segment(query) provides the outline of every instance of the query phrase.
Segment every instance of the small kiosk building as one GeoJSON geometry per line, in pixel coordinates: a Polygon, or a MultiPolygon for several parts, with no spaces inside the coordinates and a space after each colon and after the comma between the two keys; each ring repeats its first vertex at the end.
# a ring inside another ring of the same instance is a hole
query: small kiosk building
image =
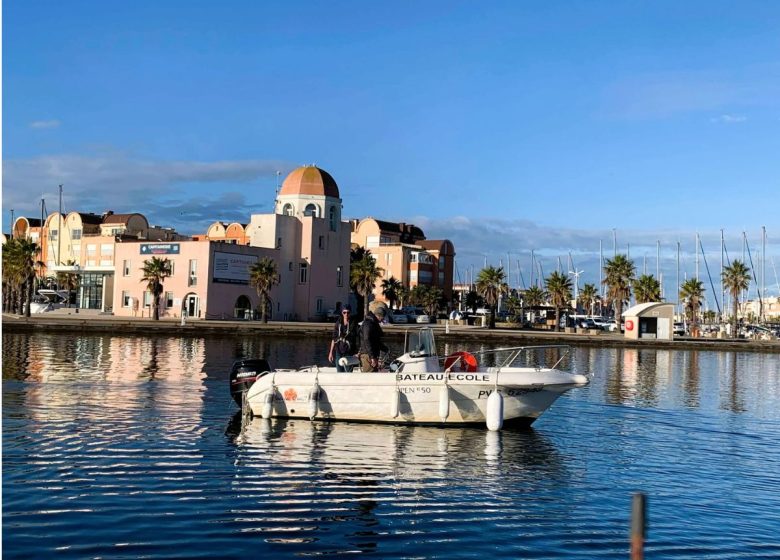
{"type": "Polygon", "coordinates": [[[674,305],[670,303],[656,302],[634,305],[623,313],[625,332],[625,338],[636,339],[640,338],[669,340],[673,340],[673,327],[674,305]]]}

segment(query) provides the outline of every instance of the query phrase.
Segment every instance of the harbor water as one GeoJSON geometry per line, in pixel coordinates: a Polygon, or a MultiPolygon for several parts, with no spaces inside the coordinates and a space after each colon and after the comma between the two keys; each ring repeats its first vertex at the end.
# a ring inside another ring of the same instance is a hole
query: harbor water
{"type": "MultiPolygon", "coordinates": [[[[566,393],[530,429],[493,432],[477,428],[446,428],[254,419],[243,425],[228,391],[228,371],[234,358],[265,356],[274,367],[325,364],[329,340],[309,337],[190,338],[2,333],[2,337],[3,398],[3,557],[8,558],[267,558],[370,555],[383,558],[627,558],[631,495],[639,490],[649,496],[647,558],[780,558],[780,358],[777,354],[592,348],[575,348],[562,362],[563,369],[593,374],[591,386],[566,393]]],[[[439,344],[441,353],[463,349],[439,344]]],[[[551,357],[537,352],[530,361],[551,357]]]]}

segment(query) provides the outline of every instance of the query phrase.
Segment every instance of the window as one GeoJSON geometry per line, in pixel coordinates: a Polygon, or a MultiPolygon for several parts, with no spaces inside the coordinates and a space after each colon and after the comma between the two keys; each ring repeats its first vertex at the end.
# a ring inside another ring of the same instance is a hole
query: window
{"type": "Polygon", "coordinates": [[[324,305],[323,298],[317,298],[316,305],[316,309],[317,313],[321,313],[324,309],[324,305]]]}
{"type": "Polygon", "coordinates": [[[277,238],[276,249],[280,249],[282,246],[282,238],[280,237],[277,238]]]}
{"type": "Polygon", "coordinates": [[[123,276],[128,276],[130,275],[131,261],[129,260],[124,260],[123,263],[123,276]]]}
{"type": "Polygon", "coordinates": [[[320,235],[319,238],[319,249],[322,250],[325,248],[325,240],[324,236],[320,235]]]}
{"type": "Polygon", "coordinates": [[[174,303],[173,300],[174,300],[174,296],[173,292],[170,292],[170,291],[165,293],[165,307],[168,308],[172,308],[174,303]]]}
{"type": "Polygon", "coordinates": [[[304,211],[304,215],[307,216],[319,217],[318,207],[314,204],[309,204],[305,207],[304,211]]]}
{"type": "Polygon", "coordinates": [[[51,240],[55,241],[58,240],[58,230],[50,230],[49,232],[49,236],[51,240]]]}
{"type": "Polygon", "coordinates": [[[170,275],[172,276],[174,275],[175,267],[175,260],[170,260],[169,258],[170,268],[170,275]]]}
{"type": "Polygon", "coordinates": [[[71,238],[74,240],[80,240],[82,237],[82,229],[75,229],[73,230],[72,231],[71,238]]]}
{"type": "Polygon", "coordinates": [[[291,260],[288,265],[288,269],[289,271],[293,271],[293,263],[291,260]]]}
{"type": "Polygon", "coordinates": [[[145,307],[151,307],[153,299],[153,295],[150,291],[146,291],[144,292],[143,305],[145,307]]]}
{"type": "Polygon", "coordinates": [[[338,217],[337,212],[335,206],[331,206],[329,212],[329,222],[330,230],[335,232],[337,229],[338,217]]]}
{"type": "Polygon", "coordinates": [[[197,260],[193,259],[189,259],[189,263],[188,286],[197,286],[197,260]]]}
{"type": "Polygon", "coordinates": [[[299,284],[303,284],[307,283],[308,275],[308,264],[306,263],[300,263],[299,266],[299,284]]]}
{"type": "Polygon", "coordinates": [[[123,291],[122,294],[122,307],[130,307],[130,292],[128,291],[123,291]]]}
{"type": "Polygon", "coordinates": [[[392,265],[392,254],[390,253],[386,253],[385,258],[387,266],[392,265]]]}
{"type": "Polygon", "coordinates": [[[409,273],[409,280],[415,282],[417,281],[417,271],[415,270],[411,270],[409,273]]]}
{"type": "Polygon", "coordinates": [[[337,266],[336,272],[337,278],[337,286],[342,288],[343,284],[343,266],[337,266]]]}
{"type": "Polygon", "coordinates": [[[366,248],[377,247],[379,246],[380,240],[379,236],[367,236],[366,239],[366,248]]]}
{"type": "Polygon", "coordinates": [[[294,214],[294,210],[292,205],[288,203],[286,204],[285,204],[282,211],[283,215],[291,216],[294,214]]]}

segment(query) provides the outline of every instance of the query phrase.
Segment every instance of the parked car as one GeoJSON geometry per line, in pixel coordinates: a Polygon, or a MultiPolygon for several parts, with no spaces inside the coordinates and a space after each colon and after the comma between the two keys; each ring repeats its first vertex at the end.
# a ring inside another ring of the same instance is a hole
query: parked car
{"type": "Polygon", "coordinates": [[[390,323],[395,324],[405,324],[409,322],[408,319],[407,314],[401,310],[396,309],[391,311],[388,315],[388,319],[390,323]]]}
{"type": "Polygon", "coordinates": [[[673,326],[673,334],[676,336],[684,336],[685,334],[685,327],[684,323],[680,322],[675,322],[673,326]]]}
{"type": "Polygon", "coordinates": [[[591,329],[596,329],[600,328],[593,319],[581,319],[577,321],[577,327],[591,329]]]}
{"type": "Polygon", "coordinates": [[[424,323],[426,324],[431,322],[430,316],[424,313],[421,313],[416,315],[416,323],[424,323]]]}
{"type": "Polygon", "coordinates": [[[422,308],[416,307],[407,307],[402,309],[406,314],[409,323],[430,323],[430,317],[426,314],[422,308]]]}

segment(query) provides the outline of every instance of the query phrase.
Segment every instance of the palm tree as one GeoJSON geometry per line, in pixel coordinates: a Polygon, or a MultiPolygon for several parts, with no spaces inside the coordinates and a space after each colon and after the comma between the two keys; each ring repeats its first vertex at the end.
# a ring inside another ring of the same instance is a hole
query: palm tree
{"type": "Polygon", "coordinates": [[[691,331],[695,337],[697,335],[698,313],[705,290],[702,281],[692,278],[683,283],[680,288],[679,296],[685,303],[685,311],[690,320],[692,326],[691,331]]]}
{"type": "Polygon", "coordinates": [[[635,297],[638,304],[644,303],[661,301],[661,293],[659,281],[652,275],[644,274],[637,278],[633,285],[635,297]]]}
{"type": "MultiPolygon", "coordinates": [[[[68,296],[66,306],[68,309],[70,306],[70,296],[72,291],[78,289],[79,283],[79,275],[68,272],[58,272],[56,276],[57,283],[62,289],[66,289],[68,292],[68,296]]],[[[69,260],[66,264],[72,267],[76,265],[75,261],[69,260]]]]}
{"type": "Polygon", "coordinates": [[[567,308],[572,297],[572,286],[571,279],[558,271],[553,271],[545,280],[545,285],[551,300],[551,302],[555,309],[555,319],[556,331],[560,331],[560,312],[562,308],[567,308]]]}
{"type": "Polygon", "coordinates": [[[507,310],[515,322],[519,317],[521,326],[524,321],[522,316],[523,308],[521,303],[521,299],[516,295],[511,295],[504,300],[507,310]]]}
{"type": "Polygon", "coordinates": [[[399,299],[399,291],[403,286],[402,282],[392,276],[389,278],[383,279],[381,284],[383,296],[387,299],[391,309],[394,309],[396,303],[399,299]]]}
{"type": "Polygon", "coordinates": [[[736,330],[739,299],[739,295],[745,290],[747,290],[750,284],[750,269],[741,260],[735,260],[728,266],[724,268],[722,275],[723,284],[731,296],[733,313],[731,319],[731,330],[732,336],[736,336],[736,330]]]}
{"type": "Polygon", "coordinates": [[[543,290],[537,286],[532,286],[523,292],[523,297],[525,305],[532,307],[536,306],[540,306],[544,304],[547,298],[547,295],[544,290],[543,290]]]}
{"type": "Polygon", "coordinates": [[[16,302],[18,306],[14,306],[12,301],[9,306],[17,309],[24,308],[24,315],[30,317],[33,285],[36,274],[36,268],[40,263],[36,259],[40,249],[36,243],[26,238],[11,238],[3,248],[3,276],[8,288],[14,291],[17,297],[16,302]]]}
{"type": "Polygon", "coordinates": [[[421,284],[414,287],[411,291],[410,297],[414,304],[423,307],[426,313],[431,317],[436,317],[438,309],[442,299],[443,293],[442,289],[436,286],[432,286],[421,284]]]}
{"type": "Polygon", "coordinates": [[[589,314],[593,315],[593,308],[596,302],[600,300],[598,289],[594,284],[586,283],[583,288],[579,293],[579,299],[584,308],[587,309],[589,314]]]}
{"type": "Polygon", "coordinates": [[[484,299],[490,310],[489,328],[495,328],[495,312],[498,302],[499,295],[508,293],[509,289],[505,281],[505,275],[503,267],[498,267],[488,266],[480,271],[477,277],[476,285],[476,289],[479,295],[484,299]]]}
{"type": "Polygon", "coordinates": [[[615,320],[619,328],[622,322],[622,308],[625,301],[629,300],[631,293],[631,283],[634,279],[635,269],[634,263],[623,254],[618,254],[612,259],[607,259],[604,268],[604,277],[603,282],[607,287],[607,295],[614,307],[615,313],[615,320]]]}
{"type": "Polygon", "coordinates": [[[142,268],[143,276],[141,281],[147,283],[147,290],[153,295],[153,316],[154,320],[159,320],[159,299],[163,292],[163,284],[165,279],[171,276],[171,264],[170,260],[166,258],[152,257],[152,260],[145,260],[142,268]]]}
{"type": "Polygon", "coordinates": [[[467,309],[471,309],[472,313],[476,313],[476,310],[480,307],[484,305],[484,301],[482,297],[475,291],[469,291],[466,295],[464,304],[467,309]]]}
{"type": "Polygon", "coordinates": [[[372,292],[375,286],[377,279],[381,277],[384,270],[377,266],[375,259],[368,251],[363,258],[351,263],[350,276],[350,283],[353,288],[363,299],[363,317],[367,316],[369,304],[369,296],[372,292]]]}
{"type": "Polygon", "coordinates": [[[275,261],[268,257],[264,257],[251,266],[249,270],[250,277],[249,281],[251,286],[255,288],[260,299],[260,308],[261,320],[264,324],[268,322],[268,317],[267,312],[271,289],[280,282],[280,276],[277,270],[277,266],[275,261]]]}

